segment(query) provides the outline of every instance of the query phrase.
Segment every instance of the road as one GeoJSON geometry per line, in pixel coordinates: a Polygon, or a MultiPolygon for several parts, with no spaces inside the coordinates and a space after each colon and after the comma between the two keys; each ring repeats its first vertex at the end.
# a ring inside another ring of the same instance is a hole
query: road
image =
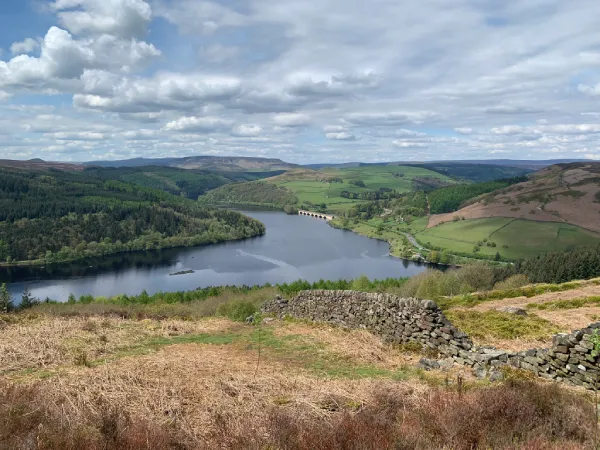
{"type": "Polygon", "coordinates": [[[420,250],[427,250],[419,244],[416,240],[411,234],[403,232],[399,232],[402,234],[406,237],[413,246],[420,250]]]}

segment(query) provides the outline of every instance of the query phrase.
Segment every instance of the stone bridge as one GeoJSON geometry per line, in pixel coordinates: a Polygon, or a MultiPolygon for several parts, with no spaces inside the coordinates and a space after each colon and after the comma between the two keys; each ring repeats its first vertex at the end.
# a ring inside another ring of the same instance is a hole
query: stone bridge
{"type": "Polygon", "coordinates": [[[321,213],[311,212],[312,211],[299,210],[299,215],[303,215],[327,220],[328,221],[332,220],[336,217],[335,216],[321,213]]]}

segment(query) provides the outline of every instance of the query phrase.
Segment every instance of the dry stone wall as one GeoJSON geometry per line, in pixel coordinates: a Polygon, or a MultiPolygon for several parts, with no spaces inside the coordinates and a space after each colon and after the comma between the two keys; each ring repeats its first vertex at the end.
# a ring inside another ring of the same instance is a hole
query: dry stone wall
{"type": "Polygon", "coordinates": [[[492,347],[475,346],[469,337],[451,324],[435,302],[428,300],[406,299],[388,294],[378,294],[353,291],[302,291],[295,299],[288,300],[278,297],[263,304],[263,311],[282,317],[288,316],[322,322],[327,322],[347,328],[364,328],[383,338],[386,342],[401,343],[418,343],[424,347],[434,349],[459,364],[482,370],[492,369],[509,366],[533,372],[541,377],[562,381],[592,389],[600,376],[598,356],[594,352],[593,336],[600,328],[600,322],[591,325],[585,329],[554,336],[552,348],[532,349],[521,352],[505,352],[492,347]]]}

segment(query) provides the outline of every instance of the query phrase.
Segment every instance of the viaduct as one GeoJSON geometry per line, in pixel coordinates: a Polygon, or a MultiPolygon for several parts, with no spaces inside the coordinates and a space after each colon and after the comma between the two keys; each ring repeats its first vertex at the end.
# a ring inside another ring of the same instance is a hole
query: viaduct
{"type": "Polygon", "coordinates": [[[335,218],[335,216],[326,214],[311,212],[312,211],[299,210],[299,215],[303,215],[317,218],[322,219],[329,221],[335,218]]]}

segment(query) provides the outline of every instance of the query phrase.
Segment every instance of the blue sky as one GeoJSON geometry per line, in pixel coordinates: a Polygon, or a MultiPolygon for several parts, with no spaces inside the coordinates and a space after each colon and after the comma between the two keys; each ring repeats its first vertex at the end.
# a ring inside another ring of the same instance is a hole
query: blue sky
{"type": "Polygon", "coordinates": [[[600,5],[596,0],[452,0],[370,0],[284,0],[4,0],[0,5],[0,158],[81,161],[104,159],[201,155],[230,155],[275,157],[298,163],[359,161],[526,158],[530,159],[579,158],[600,159],[600,29],[597,25],[600,5]]]}

